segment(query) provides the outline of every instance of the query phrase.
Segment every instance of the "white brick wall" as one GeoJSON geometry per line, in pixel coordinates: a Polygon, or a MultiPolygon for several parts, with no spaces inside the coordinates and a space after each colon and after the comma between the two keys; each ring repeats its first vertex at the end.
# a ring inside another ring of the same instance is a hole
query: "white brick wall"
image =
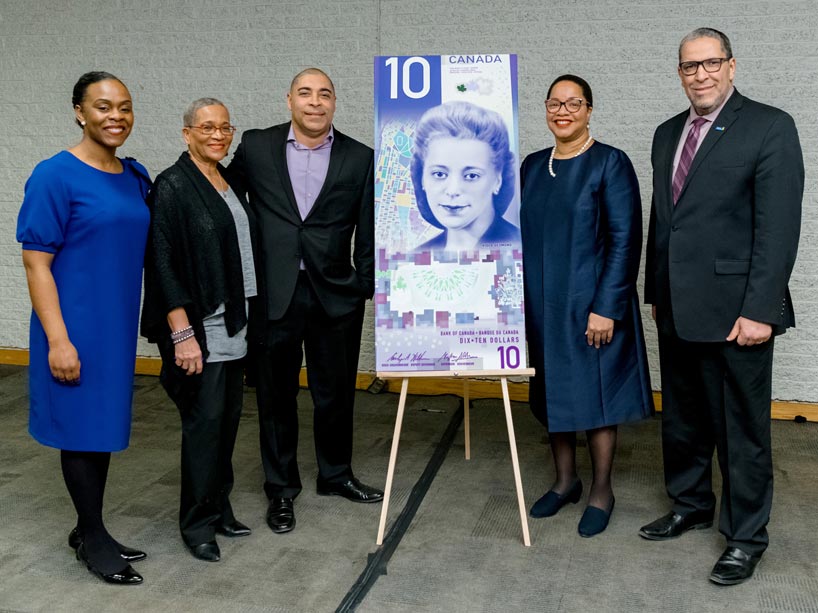
{"type": "MultiPolygon", "coordinates": [[[[590,2],[539,0],[333,0],[261,3],[255,0],[0,0],[0,228],[0,347],[26,347],[29,309],[24,276],[14,232],[24,182],[36,162],[78,141],[70,106],[70,89],[80,73],[97,68],[115,73],[128,85],[135,100],[136,127],[122,153],[138,158],[155,174],[173,162],[183,148],[180,134],[181,114],[189,101],[207,94],[224,100],[240,128],[267,126],[288,119],[284,97],[292,75],[309,64],[325,68],[336,83],[339,99],[336,123],[341,130],[371,145],[373,140],[372,63],[373,55],[490,52],[519,54],[521,147],[524,155],[551,143],[542,106],[547,86],[556,75],[570,71],[585,77],[594,88],[595,108],[592,130],[596,138],[625,150],[633,160],[642,186],[646,222],[650,196],[649,144],[656,124],[687,107],[675,70],[678,40],[694,27],[709,26],[724,30],[731,38],[737,60],[736,86],[746,95],[787,110],[795,117],[805,155],[807,178],[801,246],[791,286],[799,327],[777,340],[773,396],[785,400],[818,401],[818,213],[818,174],[818,0],[736,1],[597,0],[590,2]]],[[[360,369],[371,370],[374,366],[372,321],[366,320],[360,369]]],[[[654,385],[658,389],[658,363],[653,326],[646,324],[654,385]]],[[[152,347],[140,341],[139,354],[155,355],[152,347]]]]}

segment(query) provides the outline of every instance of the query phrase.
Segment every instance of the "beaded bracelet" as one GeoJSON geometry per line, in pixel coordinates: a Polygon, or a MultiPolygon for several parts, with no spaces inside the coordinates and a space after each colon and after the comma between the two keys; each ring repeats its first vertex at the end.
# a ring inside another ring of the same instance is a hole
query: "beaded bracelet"
{"type": "Polygon", "coordinates": [[[173,331],[171,333],[171,339],[175,340],[176,339],[186,335],[188,333],[193,329],[190,325],[186,327],[179,330],[173,331]]]}
{"type": "Polygon", "coordinates": [[[195,337],[195,333],[194,333],[191,328],[184,336],[178,337],[172,337],[172,341],[174,345],[195,337]]]}

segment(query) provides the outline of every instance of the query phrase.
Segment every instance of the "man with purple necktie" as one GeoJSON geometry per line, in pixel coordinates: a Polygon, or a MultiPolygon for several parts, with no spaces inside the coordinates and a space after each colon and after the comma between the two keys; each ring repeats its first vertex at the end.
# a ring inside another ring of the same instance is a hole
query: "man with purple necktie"
{"type": "Polygon", "coordinates": [[[710,573],[711,582],[729,586],[749,579],[768,545],[767,529],[772,502],[773,480],[770,434],[770,403],[774,336],[795,325],[788,283],[797,252],[805,171],[797,132],[790,114],[743,97],[733,86],[736,64],[728,37],[715,29],[700,28],[683,37],[679,49],[678,73],[691,107],[657,128],[652,147],[653,193],[646,258],[645,301],[652,306],[658,330],[663,403],[662,428],[665,481],[673,510],[640,529],[640,536],[650,540],[668,540],[692,529],[711,528],[717,503],[712,488],[712,457],[715,448],[722,477],[719,531],[725,536],[727,547],[710,573]]]}

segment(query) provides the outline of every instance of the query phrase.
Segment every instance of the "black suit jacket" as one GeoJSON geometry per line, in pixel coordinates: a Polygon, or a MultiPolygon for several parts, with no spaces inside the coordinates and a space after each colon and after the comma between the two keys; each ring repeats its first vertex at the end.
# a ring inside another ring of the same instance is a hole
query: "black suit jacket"
{"type": "Polygon", "coordinates": [[[278,319],[284,316],[293,296],[302,258],[310,280],[323,307],[331,317],[339,317],[351,312],[364,300],[374,294],[374,231],[373,150],[335,129],[327,175],[321,191],[306,219],[301,220],[287,168],[286,149],[290,122],[265,129],[246,131],[227,171],[246,193],[257,218],[260,234],[260,255],[263,273],[261,283],[267,319],[278,319]]]}
{"type": "Polygon", "coordinates": [[[724,341],[739,316],[771,324],[777,334],[794,324],[794,314],[787,285],[795,260],[800,228],[801,206],[804,184],[804,166],[797,132],[792,118],[783,111],[753,101],[734,91],[705,137],[693,161],[677,204],[673,205],[671,189],[673,159],[689,111],[681,113],[656,128],[652,148],[653,192],[646,259],[645,302],[656,305],[658,330],[693,342],[724,341]]]}

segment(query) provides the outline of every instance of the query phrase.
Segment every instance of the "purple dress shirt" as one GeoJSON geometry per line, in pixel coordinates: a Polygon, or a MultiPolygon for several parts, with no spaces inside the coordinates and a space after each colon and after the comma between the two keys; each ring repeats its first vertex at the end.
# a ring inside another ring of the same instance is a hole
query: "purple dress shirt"
{"type": "Polygon", "coordinates": [[[289,131],[286,149],[287,166],[292,187],[300,215],[302,220],[306,218],[313,206],[323,186],[328,170],[334,131],[332,127],[323,142],[314,148],[310,148],[297,141],[291,124],[289,131]]]}
{"type": "MultiPolygon", "coordinates": [[[[297,141],[291,124],[289,130],[286,149],[288,172],[301,219],[305,219],[311,210],[323,186],[328,170],[334,131],[332,127],[323,142],[314,148],[307,147],[297,141]]],[[[300,269],[305,270],[303,259],[300,263],[300,269]]]]}

